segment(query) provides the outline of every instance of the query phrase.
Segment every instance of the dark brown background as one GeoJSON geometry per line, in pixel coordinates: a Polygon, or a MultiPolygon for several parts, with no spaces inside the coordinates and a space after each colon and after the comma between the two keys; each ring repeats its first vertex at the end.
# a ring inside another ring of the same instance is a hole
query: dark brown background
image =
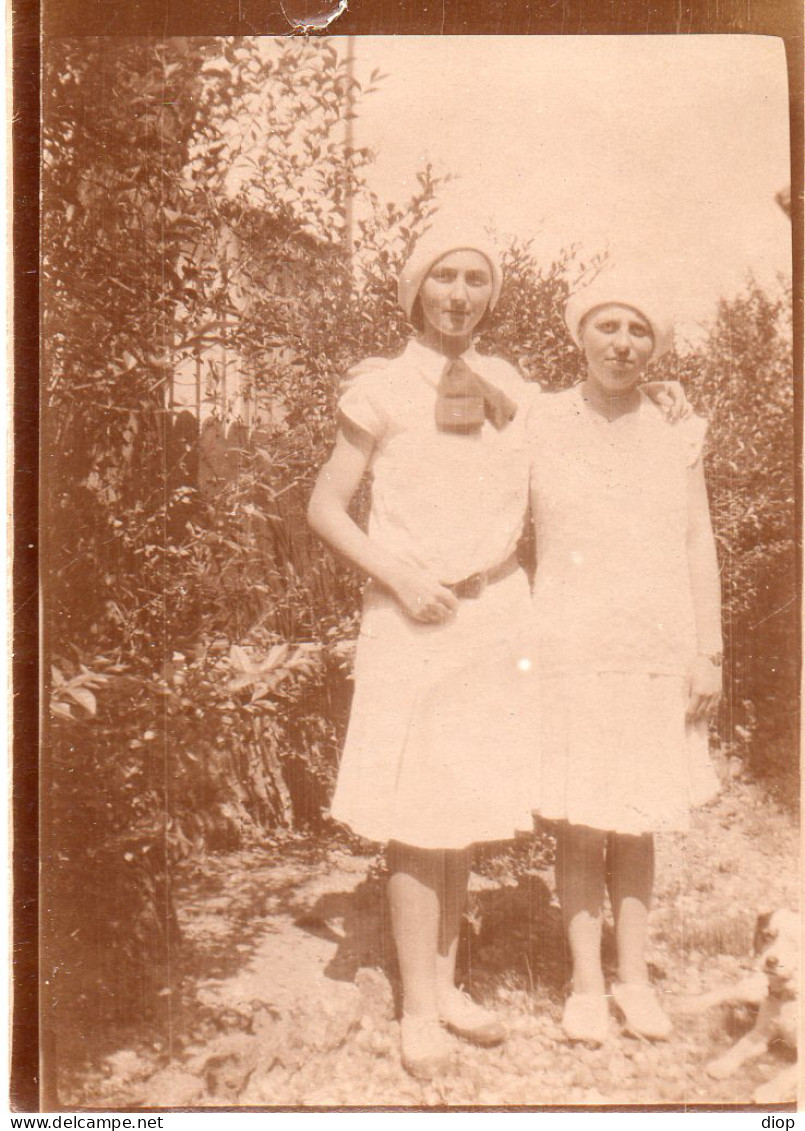
{"type": "MultiPolygon", "coordinates": [[[[38,871],[37,774],[38,740],[38,355],[39,101],[40,25],[47,37],[114,35],[283,35],[297,33],[300,25],[323,26],[338,0],[116,0],[47,0],[41,9],[35,0],[18,0],[13,6],[13,203],[15,404],[14,409],[14,648],[12,674],[14,683],[13,950],[14,974],[11,1107],[18,1111],[38,1111],[37,875],[38,871]]],[[[348,9],[327,28],[329,34],[417,35],[756,34],[780,36],[785,39],[790,89],[794,263],[794,323],[798,453],[802,452],[803,270],[803,5],[796,0],[577,0],[348,0],[348,9]]]]}

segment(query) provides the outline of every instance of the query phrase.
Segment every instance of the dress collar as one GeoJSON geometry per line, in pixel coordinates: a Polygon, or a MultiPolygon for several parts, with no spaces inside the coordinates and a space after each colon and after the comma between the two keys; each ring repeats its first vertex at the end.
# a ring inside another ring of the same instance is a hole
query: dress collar
{"type": "MultiPolygon", "coordinates": [[[[440,353],[424,345],[416,339],[410,339],[403,355],[407,361],[413,364],[419,372],[429,383],[435,387],[439,385],[445,367],[451,359],[440,353]]],[[[477,368],[480,361],[480,356],[472,344],[460,357],[472,368],[477,368]]]]}
{"type": "MultiPolygon", "coordinates": [[[[582,381],[572,388],[576,395],[577,405],[591,418],[600,420],[610,425],[623,417],[616,417],[610,420],[596,410],[584,393],[582,381]]],[[[636,417],[645,413],[646,406],[654,403],[651,398],[642,387],[638,386],[639,399],[633,413],[627,413],[622,415],[636,417]]]]}

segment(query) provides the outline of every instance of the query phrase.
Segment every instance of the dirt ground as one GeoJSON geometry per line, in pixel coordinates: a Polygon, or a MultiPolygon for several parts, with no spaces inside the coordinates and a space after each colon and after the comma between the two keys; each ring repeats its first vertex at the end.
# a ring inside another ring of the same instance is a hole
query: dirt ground
{"type": "MultiPolygon", "coordinates": [[[[408,1076],[400,1065],[395,1017],[396,977],[379,857],[354,855],[343,842],[329,846],[298,839],[211,858],[182,877],[177,894],[183,935],[180,977],[166,1004],[167,1024],[131,1032],[92,1066],[65,1066],[60,1087],[62,1105],[123,1110],[144,1107],[372,1106],[750,1104],[754,1088],[777,1072],[792,1055],[776,1048],[729,1080],[716,1082],[704,1072],[707,1061],[727,1048],[752,1022],[748,1008],[723,1006],[694,1019],[679,1010],[684,996],[736,980],[750,968],[754,919],[761,908],[798,906],[798,832],[792,817],[774,807],[756,787],[734,779],[715,803],[697,814],[690,834],[658,837],[657,898],[652,917],[650,953],[655,981],[676,1027],[671,1040],[657,1044],[625,1037],[613,1016],[609,1043],[596,1051],[567,1044],[558,1023],[568,974],[547,838],[521,842],[514,851],[486,851],[472,879],[472,902],[460,959],[463,984],[478,1000],[499,1010],[510,1025],[507,1045],[488,1051],[455,1041],[453,1069],[437,1082],[421,1083],[408,1076]]],[[[612,939],[605,938],[605,962],[612,963],[612,939]]]]}

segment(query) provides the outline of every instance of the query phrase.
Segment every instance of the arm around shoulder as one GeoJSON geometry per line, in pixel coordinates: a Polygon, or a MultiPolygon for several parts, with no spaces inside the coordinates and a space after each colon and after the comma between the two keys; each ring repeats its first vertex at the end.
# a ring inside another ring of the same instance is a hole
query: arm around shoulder
{"type": "Polygon", "coordinates": [[[687,397],[684,389],[679,381],[651,381],[644,384],[642,388],[661,409],[670,422],[687,421],[693,417],[694,411],[687,397]]]}

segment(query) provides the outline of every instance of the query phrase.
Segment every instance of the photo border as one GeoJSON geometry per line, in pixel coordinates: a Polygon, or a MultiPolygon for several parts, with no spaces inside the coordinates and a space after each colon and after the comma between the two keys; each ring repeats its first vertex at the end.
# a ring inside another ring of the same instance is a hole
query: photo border
{"type": "MultiPolygon", "coordinates": [[[[13,500],[12,630],[13,734],[11,808],[12,880],[11,914],[12,968],[10,1103],[13,1112],[41,1111],[38,1007],[38,919],[48,911],[39,906],[38,766],[40,721],[39,512],[39,282],[40,36],[105,36],[288,35],[327,20],[327,10],[303,0],[214,0],[205,6],[185,0],[148,0],[124,5],[111,0],[46,0],[45,6],[19,1],[12,7],[11,148],[13,165],[11,234],[13,263],[13,401],[13,467],[8,470],[13,500]]],[[[315,35],[763,35],[783,38],[788,70],[790,116],[795,428],[797,461],[797,595],[801,610],[802,579],[803,247],[803,94],[805,59],[801,4],[792,0],[722,0],[716,7],[697,1],[684,7],[676,0],[621,0],[605,7],[594,0],[564,0],[554,5],[545,0],[451,0],[429,7],[411,0],[349,0],[346,10],[315,35]]],[[[522,1107],[360,1108],[366,1111],[744,1111],[748,1105],[655,1105],[648,1107],[543,1105],[522,1107]]],[[[222,1108],[203,1111],[354,1111],[350,1108],[222,1108]]]]}

